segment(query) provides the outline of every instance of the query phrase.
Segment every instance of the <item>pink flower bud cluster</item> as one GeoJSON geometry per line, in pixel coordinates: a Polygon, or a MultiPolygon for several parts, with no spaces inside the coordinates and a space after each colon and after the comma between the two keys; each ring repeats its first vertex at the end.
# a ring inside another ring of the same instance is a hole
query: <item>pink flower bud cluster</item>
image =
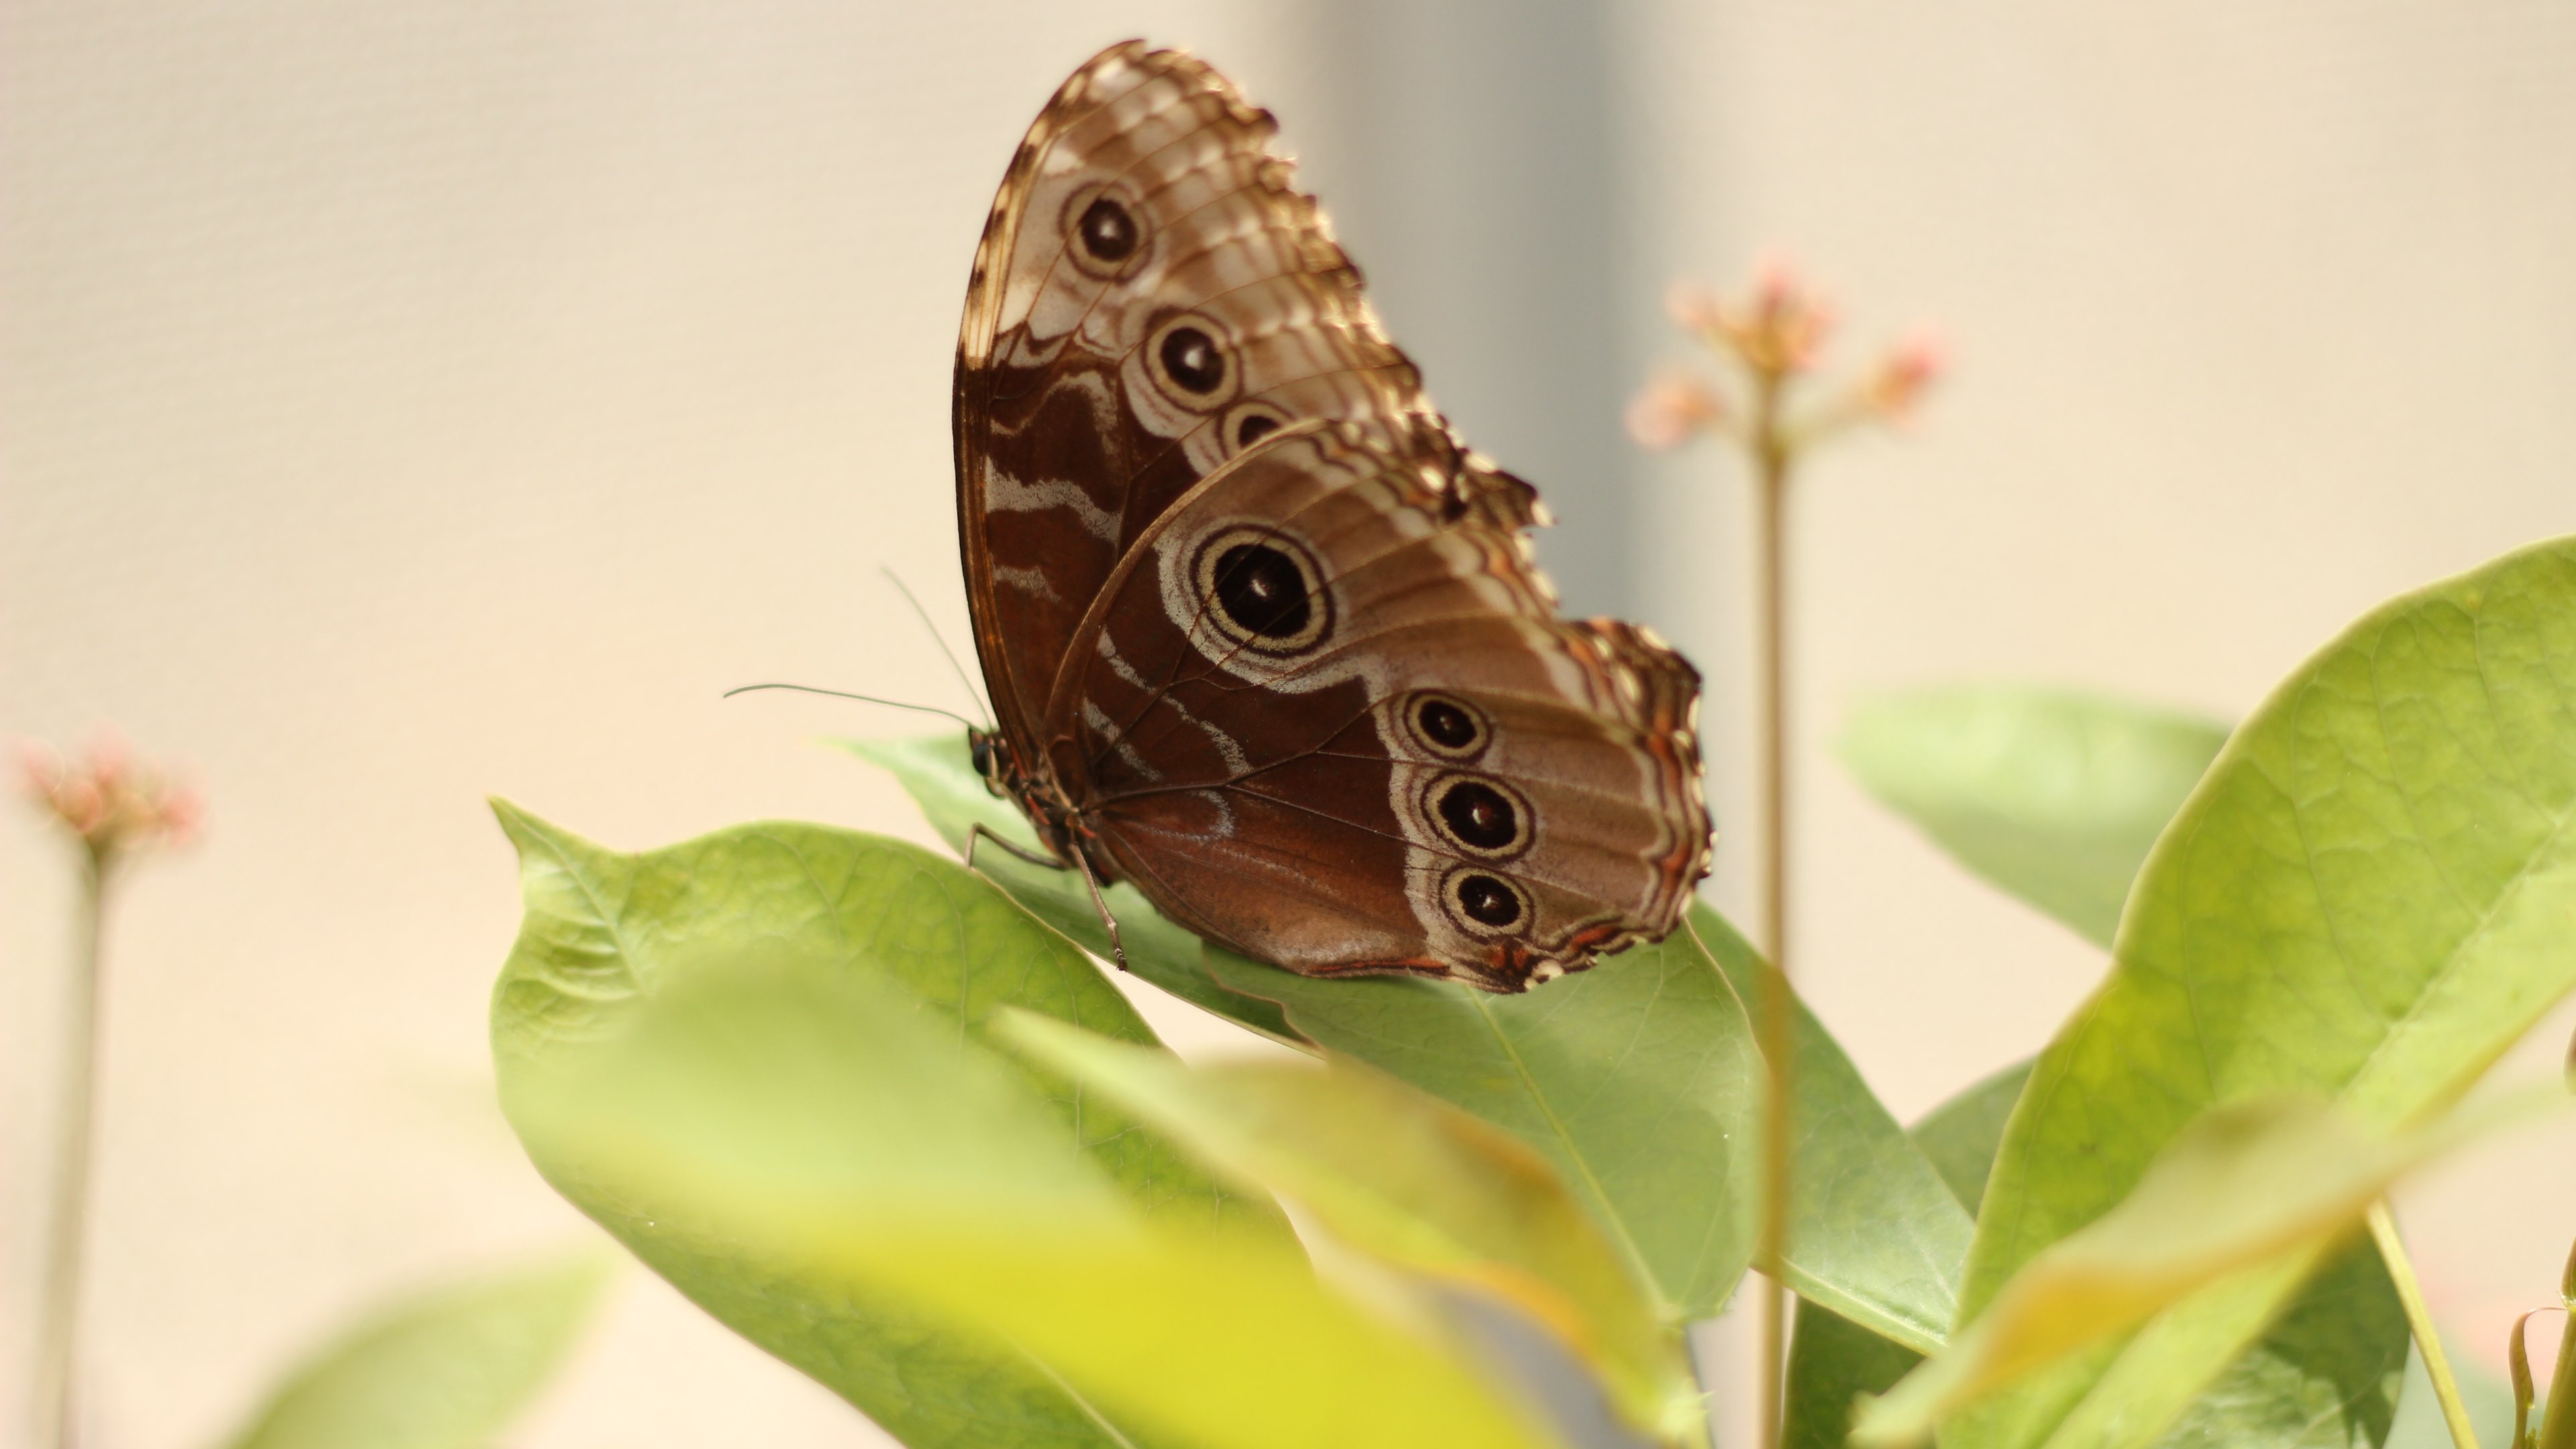
{"type": "Polygon", "coordinates": [[[1667,298],[1668,312],[1678,324],[1743,376],[1738,388],[1753,395],[1739,407],[1718,384],[1675,371],[1660,375],[1635,396],[1626,414],[1629,433],[1640,446],[1657,451],[1674,448],[1705,432],[1731,436],[1766,423],[1787,428],[1776,441],[1797,447],[1861,422],[1899,423],[1908,418],[1943,370],[1940,349],[1927,338],[1912,338],[1891,348],[1865,372],[1798,416],[1783,415],[1784,393],[1814,373],[1837,320],[1832,305],[1780,261],[1764,264],[1745,298],[1731,302],[1696,284],[1677,284],[1667,298]]]}
{"type": "Polygon", "coordinates": [[[164,771],[134,758],[120,737],[104,733],[93,740],[84,758],[72,762],[48,745],[23,741],[20,748],[24,786],[36,804],[80,839],[95,861],[103,862],[141,848],[185,843],[194,837],[203,819],[202,799],[193,789],[173,781],[164,771]]]}

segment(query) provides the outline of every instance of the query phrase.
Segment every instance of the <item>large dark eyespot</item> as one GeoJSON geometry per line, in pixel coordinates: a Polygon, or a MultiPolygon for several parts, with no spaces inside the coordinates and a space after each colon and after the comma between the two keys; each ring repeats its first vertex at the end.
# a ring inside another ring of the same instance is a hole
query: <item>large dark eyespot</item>
{"type": "Polygon", "coordinates": [[[1287,553],[1268,544],[1240,543],[1226,549],[1217,558],[1215,596],[1218,608],[1242,631],[1269,640],[1291,640],[1305,633],[1313,615],[1303,572],[1287,553]]]}
{"type": "Polygon", "coordinates": [[[1520,919],[1523,909],[1518,893],[1500,879],[1486,874],[1471,874],[1458,879],[1453,888],[1457,905],[1470,919],[1482,925],[1497,929],[1509,927],[1520,919]]]}
{"type": "Polygon", "coordinates": [[[1082,247],[1092,258],[1105,263],[1121,262],[1133,254],[1140,240],[1140,232],[1134,217],[1121,202],[1103,195],[1092,202],[1080,216],[1076,230],[1082,247]]]}
{"type": "Polygon", "coordinates": [[[1186,325],[1172,328],[1161,339],[1158,354],[1165,375],[1176,385],[1192,393],[1204,395],[1216,392],[1226,379],[1225,356],[1208,334],[1196,327],[1186,325]]]}
{"type": "Polygon", "coordinates": [[[1202,647],[1219,649],[1227,659],[1242,651],[1276,660],[1309,652],[1332,632],[1334,604],[1323,574],[1306,544],[1277,525],[1245,522],[1214,529],[1192,548],[1187,576],[1195,583],[1196,614],[1173,621],[1196,633],[1202,629],[1217,637],[1204,640],[1202,647]]]}
{"type": "Polygon", "coordinates": [[[1511,801],[1495,788],[1480,781],[1466,780],[1451,784],[1439,794],[1435,809],[1452,836],[1465,845],[1482,850],[1500,850],[1512,844],[1519,834],[1518,814],[1511,801]]]}
{"type": "Polygon", "coordinates": [[[1484,743],[1485,729],[1478,715],[1462,702],[1441,695],[1426,694],[1416,697],[1411,706],[1410,718],[1417,738],[1433,752],[1454,757],[1465,757],[1479,751],[1484,743]]]}

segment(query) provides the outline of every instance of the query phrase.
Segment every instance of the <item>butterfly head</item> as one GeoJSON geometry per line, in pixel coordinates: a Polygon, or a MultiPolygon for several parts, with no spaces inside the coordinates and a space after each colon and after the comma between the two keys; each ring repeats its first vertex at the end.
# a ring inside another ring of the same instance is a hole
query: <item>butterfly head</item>
{"type": "Polygon", "coordinates": [[[1012,798],[1015,772],[1006,744],[999,732],[969,725],[968,738],[972,766],[992,794],[1002,798],[1012,798]]]}

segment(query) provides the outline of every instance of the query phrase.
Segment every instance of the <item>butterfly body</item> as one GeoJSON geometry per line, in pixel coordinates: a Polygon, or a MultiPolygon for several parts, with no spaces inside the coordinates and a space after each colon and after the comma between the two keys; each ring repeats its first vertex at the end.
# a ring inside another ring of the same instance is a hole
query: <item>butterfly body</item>
{"type": "Polygon", "coordinates": [[[1694,734],[1697,673],[1644,630],[1611,621],[1564,621],[1525,541],[1543,515],[1531,487],[1461,446],[1369,311],[1354,270],[1268,144],[1273,122],[1196,59],[1128,43],[1079,69],[1040,116],[1010,166],[977,255],[959,350],[955,402],[961,539],[979,650],[998,723],[972,740],[986,782],[1021,808],[1050,852],[1104,883],[1125,879],[1181,924],[1252,955],[1312,975],[1410,971],[1512,992],[1671,929],[1708,863],[1708,834],[1694,734]]]}

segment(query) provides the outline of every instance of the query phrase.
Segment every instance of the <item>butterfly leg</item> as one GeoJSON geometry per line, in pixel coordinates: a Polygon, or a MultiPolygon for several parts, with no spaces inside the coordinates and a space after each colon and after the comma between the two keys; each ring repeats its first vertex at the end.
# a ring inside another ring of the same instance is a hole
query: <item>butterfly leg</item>
{"type": "Polygon", "coordinates": [[[1129,970],[1117,922],[1107,907],[1094,873],[1078,849],[1074,854],[1075,863],[1080,870],[1107,935],[1116,966],[1122,973],[1129,970]]]}
{"type": "Polygon", "coordinates": [[[972,823],[964,854],[964,865],[970,870],[974,869],[975,854],[979,843],[987,840],[1005,853],[1026,863],[1060,871],[1069,867],[1052,855],[1020,845],[992,831],[980,822],[972,823]]]}
{"type": "MultiPolygon", "coordinates": [[[[965,867],[973,871],[976,846],[987,840],[1006,854],[1030,864],[1056,870],[1068,869],[1066,864],[1050,855],[1029,849],[1003,837],[978,822],[971,825],[964,855],[965,867]]],[[[1107,935],[1115,964],[1122,973],[1129,970],[1118,925],[1108,908],[1093,871],[1077,851],[1073,868],[1079,870],[1107,935]]]]}

